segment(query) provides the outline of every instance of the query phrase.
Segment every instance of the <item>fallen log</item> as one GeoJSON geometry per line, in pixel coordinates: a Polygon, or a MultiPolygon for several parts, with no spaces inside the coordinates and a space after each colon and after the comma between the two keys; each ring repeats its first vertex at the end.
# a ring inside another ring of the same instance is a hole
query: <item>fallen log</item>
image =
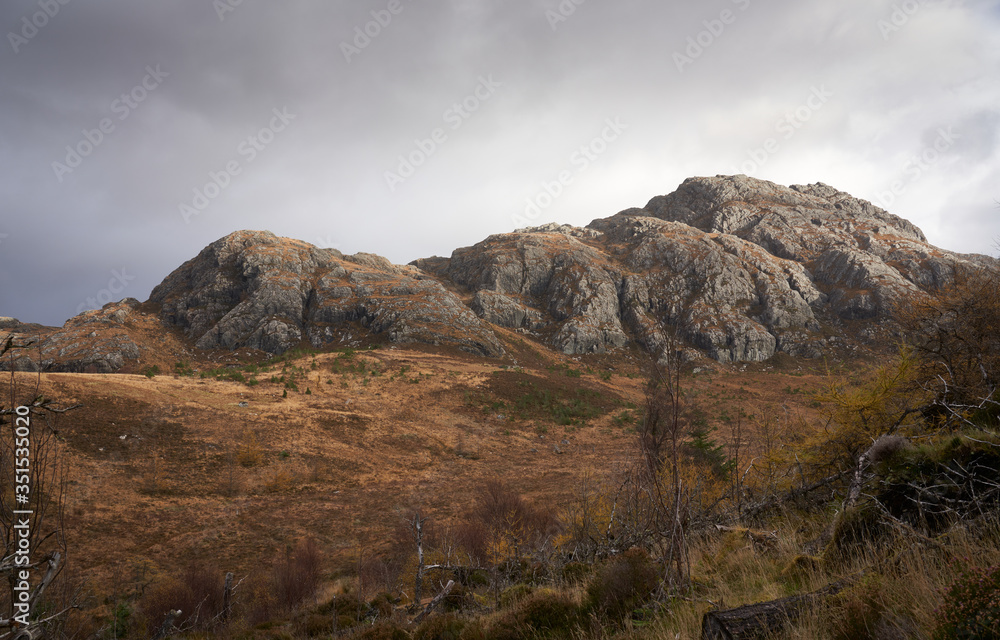
{"type": "Polygon", "coordinates": [[[443,589],[438,595],[434,597],[421,613],[417,617],[412,620],[412,624],[419,624],[451,591],[455,584],[454,580],[449,580],[443,589]]]}
{"type": "Polygon", "coordinates": [[[804,608],[841,591],[850,581],[842,580],[811,593],[787,597],[762,603],[751,604],[727,610],[714,610],[706,612],[703,618],[702,633],[702,640],[762,640],[778,633],[791,621],[795,619],[804,608]]]}

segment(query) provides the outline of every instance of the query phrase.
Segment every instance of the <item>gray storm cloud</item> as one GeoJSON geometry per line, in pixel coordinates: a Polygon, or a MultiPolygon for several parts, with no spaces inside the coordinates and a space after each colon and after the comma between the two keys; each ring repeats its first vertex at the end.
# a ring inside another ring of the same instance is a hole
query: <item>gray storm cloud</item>
{"type": "Polygon", "coordinates": [[[210,242],[236,229],[263,229],[349,252],[370,251],[400,263],[472,244],[489,234],[550,221],[583,224],[671,191],[687,176],[739,172],[785,184],[822,181],[872,201],[922,226],[932,242],[952,250],[993,253],[999,233],[1000,3],[918,0],[819,2],[724,0],[706,3],[576,0],[524,2],[378,0],[362,2],[230,0],[135,1],[34,0],[4,2],[0,13],[0,314],[55,325],[108,296],[145,298],[162,278],[210,242]]]}

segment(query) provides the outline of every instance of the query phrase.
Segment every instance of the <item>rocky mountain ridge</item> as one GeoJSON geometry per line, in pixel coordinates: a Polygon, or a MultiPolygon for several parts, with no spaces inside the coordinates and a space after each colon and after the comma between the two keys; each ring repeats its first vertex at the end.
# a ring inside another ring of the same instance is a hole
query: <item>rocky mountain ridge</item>
{"type": "Polygon", "coordinates": [[[662,348],[665,332],[675,327],[682,338],[718,361],[758,361],[780,352],[795,356],[819,356],[825,345],[821,326],[851,320],[881,321],[890,318],[894,305],[908,296],[920,294],[950,282],[956,268],[997,268],[997,260],[983,256],[956,254],[931,246],[916,225],[824,184],[786,187],[744,176],[687,179],[674,193],[654,198],[643,208],[629,209],[579,229],[562,225],[548,225],[493,236],[474,246],[456,250],[450,259],[419,260],[412,264],[456,284],[473,295],[472,308],[487,321],[500,326],[551,332],[548,342],[565,353],[588,353],[623,346],[632,337],[652,351],[662,348]]]}
{"type": "MultiPolygon", "coordinates": [[[[363,339],[448,345],[488,357],[504,353],[500,328],[520,332],[566,354],[602,353],[636,343],[656,354],[672,331],[699,352],[721,362],[762,361],[778,353],[808,357],[821,356],[827,345],[826,327],[861,321],[869,328],[889,319],[897,302],[948,283],[958,268],[1000,268],[995,258],[954,253],[931,246],[916,225],[822,183],[786,187],[741,175],[686,179],[674,192],[580,228],[553,224],[492,236],[473,246],[458,249],[448,258],[426,258],[401,267],[373,254],[347,255],[262,231],[238,231],[213,243],[165,278],[142,306],[136,301],[115,303],[72,319],[60,330],[35,332],[40,366],[51,369],[115,371],[142,359],[140,344],[129,333],[137,316],[155,316],[165,328],[180,330],[197,349],[255,349],[276,354],[306,342],[316,348],[351,345],[363,339]]],[[[32,358],[22,352],[17,368],[28,368],[32,358]]]]}

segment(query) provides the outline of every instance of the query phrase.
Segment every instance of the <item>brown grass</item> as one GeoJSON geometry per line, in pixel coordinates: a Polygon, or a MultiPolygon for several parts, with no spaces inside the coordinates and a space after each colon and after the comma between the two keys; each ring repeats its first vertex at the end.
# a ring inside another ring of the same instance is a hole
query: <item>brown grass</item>
{"type": "MultiPolygon", "coordinates": [[[[571,499],[585,474],[602,474],[632,451],[643,383],[637,351],[569,359],[549,353],[511,333],[507,337],[522,371],[505,370],[503,362],[422,347],[361,351],[353,357],[366,363],[365,373],[333,373],[338,353],[311,355],[289,364],[302,370],[297,392],[266,380],[282,368],[258,375],[259,385],[179,376],[44,374],[44,395],[85,405],[57,422],[73,468],[68,495],[70,560],[99,593],[112,565],[143,561],[162,576],[175,572],[180,558],[206,562],[243,578],[302,539],[312,537],[324,556],[319,563],[320,582],[329,583],[356,570],[359,547],[372,557],[389,557],[400,511],[417,505],[436,523],[453,527],[472,509],[477,488],[490,478],[503,477],[529,504],[544,505],[550,516],[571,499]],[[583,387],[599,392],[603,414],[576,425],[559,425],[544,415],[497,414],[470,407],[466,391],[511,400],[527,375],[545,389],[583,387]],[[579,378],[565,375],[568,368],[580,372],[579,378]]],[[[726,444],[737,414],[760,414],[760,407],[783,404],[805,421],[815,415],[810,393],[822,385],[823,365],[705,365],[709,370],[684,380],[690,400],[704,406],[718,442],[726,444]]],[[[217,360],[191,361],[194,369],[215,368],[217,360]]],[[[751,420],[747,439],[761,440],[751,420]]]]}

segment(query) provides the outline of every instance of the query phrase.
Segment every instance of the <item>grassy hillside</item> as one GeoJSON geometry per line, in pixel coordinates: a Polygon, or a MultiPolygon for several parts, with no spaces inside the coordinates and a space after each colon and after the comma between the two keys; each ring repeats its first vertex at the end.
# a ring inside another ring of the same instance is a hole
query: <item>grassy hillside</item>
{"type": "Polygon", "coordinates": [[[935,404],[919,353],[864,354],[825,361],[778,358],[754,365],[682,362],[676,372],[676,451],[650,462],[650,412],[664,391],[647,387],[652,365],[639,351],[568,358],[508,334],[509,357],[494,360],[431,347],[297,351],[272,359],[257,353],[215,353],[147,368],[143,374],[15,374],[16,404],[42,395],[78,409],[51,418],[65,471],[65,568],[40,611],[78,604],[58,633],[77,638],[152,637],[170,610],[181,608],[170,632],[193,637],[331,637],[451,638],[700,637],[704,613],[834,588],[799,608],[781,637],[826,638],[962,637],[948,621],[993,620],[998,610],[1000,455],[995,397],[985,396],[979,406],[935,404]],[[421,624],[411,622],[451,580],[452,589],[421,624]],[[222,593],[225,573],[233,573],[232,610],[226,615],[222,593]]]}

